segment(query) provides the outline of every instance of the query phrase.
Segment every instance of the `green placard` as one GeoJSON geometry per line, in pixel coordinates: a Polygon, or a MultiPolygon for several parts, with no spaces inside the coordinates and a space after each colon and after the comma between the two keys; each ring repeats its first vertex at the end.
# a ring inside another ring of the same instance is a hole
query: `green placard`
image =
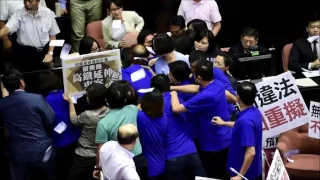
{"type": "Polygon", "coordinates": [[[259,56],[259,51],[253,51],[251,52],[252,56],[259,56]]]}

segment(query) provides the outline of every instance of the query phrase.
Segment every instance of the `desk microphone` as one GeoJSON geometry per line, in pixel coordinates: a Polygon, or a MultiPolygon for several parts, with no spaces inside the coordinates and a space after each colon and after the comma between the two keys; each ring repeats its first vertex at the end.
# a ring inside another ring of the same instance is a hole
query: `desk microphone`
{"type": "Polygon", "coordinates": [[[257,51],[258,49],[258,45],[251,45],[251,47],[250,45],[248,49],[251,51],[257,51]]]}

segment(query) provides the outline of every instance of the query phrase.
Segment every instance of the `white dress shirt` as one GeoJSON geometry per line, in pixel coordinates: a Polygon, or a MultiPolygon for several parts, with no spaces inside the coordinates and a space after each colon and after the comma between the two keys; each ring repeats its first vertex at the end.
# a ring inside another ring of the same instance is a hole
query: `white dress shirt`
{"type": "MultiPolygon", "coordinates": [[[[24,1],[22,0],[0,0],[0,20],[3,21],[8,21],[18,9],[20,9],[24,7],[24,1]]],[[[43,7],[47,7],[45,1],[46,0],[40,0],[40,1],[39,5],[43,7]]]]}
{"type": "MultiPolygon", "coordinates": [[[[318,58],[320,58],[320,48],[319,39],[318,37],[316,45],[318,58]]],[[[311,42],[312,53],[314,50],[314,44],[315,43],[311,42]]],[[[308,68],[310,70],[312,70],[312,63],[309,63],[308,68]]]]}
{"type": "Polygon", "coordinates": [[[124,23],[122,23],[120,28],[112,28],[113,34],[112,32],[112,36],[113,40],[117,41],[121,41],[125,35],[126,33],[126,31],[124,23]]]}
{"type": "Polygon", "coordinates": [[[118,142],[114,141],[108,141],[102,147],[101,146],[99,160],[100,158],[100,166],[102,170],[104,180],[140,180],[140,178],[137,173],[136,170],[135,164],[133,160],[134,154],[120,146],[118,142]]]}
{"type": "Polygon", "coordinates": [[[181,0],[177,15],[180,15],[184,17],[186,24],[187,25],[191,20],[195,19],[199,19],[205,21],[207,25],[209,30],[212,30],[214,26],[214,23],[220,22],[222,19],[218,6],[215,0],[201,0],[201,1],[197,3],[192,0],[181,0]]]}
{"type": "Polygon", "coordinates": [[[45,7],[39,6],[38,13],[34,16],[28,13],[25,8],[22,8],[16,11],[16,12],[10,19],[6,25],[11,33],[17,32],[18,37],[17,38],[17,43],[24,46],[29,46],[37,48],[41,48],[45,46],[50,40],[49,36],[54,36],[61,32],[55,19],[55,14],[49,9],[45,7]]]}

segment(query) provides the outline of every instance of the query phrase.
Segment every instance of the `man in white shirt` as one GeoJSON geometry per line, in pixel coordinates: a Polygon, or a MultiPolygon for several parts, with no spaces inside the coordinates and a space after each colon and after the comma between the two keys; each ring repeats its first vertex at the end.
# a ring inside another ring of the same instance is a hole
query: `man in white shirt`
{"type": "MultiPolygon", "coordinates": [[[[18,9],[22,9],[24,6],[24,1],[22,0],[1,0],[0,3],[0,29],[4,27],[5,26],[5,22],[9,20],[14,14],[18,9]]],[[[8,36],[4,36],[6,37],[3,37],[3,45],[5,49],[10,48],[11,48],[12,45],[10,40],[8,36]]],[[[45,1],[46,0],[40,0],[40,6],[47,7],[45,1]]]]}
{"type": "Polygon", "coordinates": [[[113,179],[130,180],[132,179],[137,180],[141,180],[136,171],[135,164],[133,160],[134,154],[129,151],[135,146],[138,136],[139,136],[137,128],[132,124],[126,124],[119,128],[117,136],[118,142],[114,141],[108,141],[101,147],[100,152],[100,165],[102,172],[104,180],[115,180],[113,179]]]}
{"type": "Polygon", "coordinates": [[[222,20],[220,12],[217,4],[215,0],[181,0],[177,15],[179,15],[183,16],[187,25],[191,20],[195,19],[199,19],[205,21],[207,25],[209,30],[212,30],[213,33],[216,37],[221,28],[221,20],[222,20]]]}
{"type": "Polygon", "coordinates": [[[47,69],[53,59],[53,53],[54,47],[49,45],[50,40],[55,40],[57,35],[60,31],[56,21],[54,13],[49,9],[45,7],[39,6],[40,0],[27,0],[23,2],[25,7],[18,10],[13,15],[5,26],[0,31],[0,39],[6,36],[10,33],[17,33],[16,47],[14,47],[13,51],[18,68],[23,72],[34,71],[43,69],[47,69]],[[25,59],[27,55],[28,59],[25,59]]]}

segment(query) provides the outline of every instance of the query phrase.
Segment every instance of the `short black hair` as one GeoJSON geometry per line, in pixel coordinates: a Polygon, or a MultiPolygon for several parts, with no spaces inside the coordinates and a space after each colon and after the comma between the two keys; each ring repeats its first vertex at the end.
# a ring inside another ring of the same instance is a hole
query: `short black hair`
{"type": "Polygon", "coordinates": [[[163,74],[158,74],[152,78],[151,81],[150,86],[159,90],[163,93],[171,91],[170,90],[170,80],[168,76],[163,74]]]}
{"type": "Polygon", "coordinates": [[[138,44],[142,44],[142,46],[145,42],[146,37],[150,35],[151,35],[155,34],[151,31],[146,29],[142,29],[138,36],[137,37],[137,42],[138,44]]]}
{"type": "Polygon", "coordinates": [[[131,134],[125,133],[121,133],[120,131],[120,127],[118,130],[117,137],[118,143],[122,145],[126,145],[131,144],[136,141],[136,140],[139,136],[139,133],[138,132],[130,133],[131,134]]]}
{"type": "Polygon", "coordinates": [[[58,90],[62,88],[61,85],[61,81],[57,75],[54,72],[50,71],[45,71],[39,74],[39,87],[38,87],[41,94],[46,95],[50,92],[56,90],[58,90]]]}
{"type": "Polygon", "coordinates": [[[195,41],[200,42],[203,38],[207,38],[208,40],[209,46],[206,52],[206,53],[211,55],[215,52],[217,44],[216,46],[216,39],[211,30],[205,29],[201,29],[199,33],[197,33],[196,32],[195,41]]]}
{"type": "Polygon", "coordinates": [[[246,81],[244,81],[239,84],[237,88],[237,94],[243,103],[248,106],[253,105],[255,102],[255,100],[257,93],[258,92],[254,83],[246,81]]]}
{"type": "Polygon", "coordinates": [[[193,48],[193,47],[188,37],[184,35],[180,35],[178,36],[173,36],[171,37],[173,42],[175,51],[176,51],[185,55],[189,55],[191,52],[193,48]]]}
{"type": "Polygon", "coordinates": [[[256,39],[258,39],[259,35],[259,32],[255,29],[251,27],[247,27],[245,28],[244,28],[241,36],[243,37],[246,36],[251,36],[255,38],[256,39]]]}
{"type": "Polygon", "coordinates": [[[187,25],[187,26],[189,30],[191,25],[192,27],[192,29],[197,33],[198,33],[203,29],[208,29],[208,27],[205,21],[198,19],[194,19],[190,21],[187,25]]]}
{"type": "Polygon", "coordinates": [[[153,49],[156,54],[161,56],[162,55],[169,53],[173,51],[174,51],[174,47],[172,39],[166,34],[158,34],[154,37],[153,42],[153,49]]]}
{"type": "Polygon", "coordinates": [[[94,109],[97,109],[102,107],[106,105],[107,89],[105,85],[103,84],[98,83],[94,83],[90,85],[86,88],[87,95],[89,102],[90,106],[94,109]]]}
{"type": "Polygon", "coordinates": [[[180,82],[185,80],[189,79],[189,78],[191,71],[191,70],[186,62],[182,61],[175,61],[169,64],[168,65],[170,70],[170,74],[178,81],[180,82]]]}
{"type": "Polygon", "coordinates": [[[24,80],[23,76],[18,70],[12,69],[6,72],[5,72],[1,78],[2,83],[6,90],[10,93],[16,90],[20,89],[20,80],[24,80]]]}
{"type": "Polygon", "coordinates": [[[120,53],[121,57],[121,59],[122,67],[125,69],[129,67],[132,63],[131,58],[131,49],[130,47],[126,47],[122,49],[120,53]]]}
{"type": "Polygon", "coordinates": [[[107,91],[107,97],[106,97],[108,105],[111,109],[115,109],[124,107],[126,105],[126,101],[124,89],[124,86],[121,84],[113,82],[108,88],[107,91]]]}
{"type": "Polygon", "coordinates": [[[112,85],[116,85],[117,84],[121,86],[122,86],[122,88],[125,100],[125,105],[137,105],[139,100],[139,98],[137,92],[135,91],[127,80],[120,80],[113,82],[112,85]]]}
{"type": "Polygon", "coordinates": [[[233,63],[233,61],[230,55],[224,52],[221,52],[217,53],[217,56],[219,56],[223,57],[225,66],[227,66],[231,67],[233,63]]]}
{"type": "Polygon", "coordinates": [[[96,43],[99,49],[100,49],[100,46],[98,42],[92,37],[88,36],[84,36],[81,40],[79,46],[79,53],[80,55],[84,54],[88,54],[92,52],[92,46],[94,42],[96,43]]]}
{"type": "Polygon", "coordinates": [[[185,29],[186,25],[185,24],[185,19],[182,17],[184,16],[178,15],[174,16],[173,16],[169,19],[168,23],[169,27],[172,26],[178,26],[182,29],[185,29]]]}
{"type": "Polygon", "coordinates": [[[186,29],[188,30],[184,31],[184,35],[187,36],[188,40],[189,39],[191,45],[193,45],[195,40],[196,34],[196,32],[195,31],[191,29],[186,29]]]}
{"type": "Polygon", "coordinates": [[[164,113],[163,112],[164,101],[163,98],[162,93],[159,89],[155,89],[151,92],[147,93],[142,97],[141,102],[141,107],[142,111],[152,118],[154,118],[153,119],[162,117],[164,113]]]}
{"type": "Polygon", "coordinates": [[[189,56],[189,62],[190,64],[195,62],[198,61],[203,60],[207,60],[208,58],[207,54],[205,52],[198,50],[194,51],[192,51],[189,56]]]}
{"type": "Polygon", "coordinates": [[[214,79],[213,72],[213,67],[212,62],[205,60],[200,60],[202,61],[198,61],[195,67],[195,71],[194,74],[195,76],[199,76],[205,81],[212,81],[214,79]]]}
{"type": "Polygon", "coordinates": [[[307,26],[311,25],[309,24],[317,21],[320,21],[320,14],[317,12],[312,12],[309,16],[307,20],[307,26]]]}
{"type": "Polygon", "coordinates": [[[111,4],[113,3],[118,7],[123,8],[123,0],[107,0],[107,9],[110,9],[111,4]]]}

